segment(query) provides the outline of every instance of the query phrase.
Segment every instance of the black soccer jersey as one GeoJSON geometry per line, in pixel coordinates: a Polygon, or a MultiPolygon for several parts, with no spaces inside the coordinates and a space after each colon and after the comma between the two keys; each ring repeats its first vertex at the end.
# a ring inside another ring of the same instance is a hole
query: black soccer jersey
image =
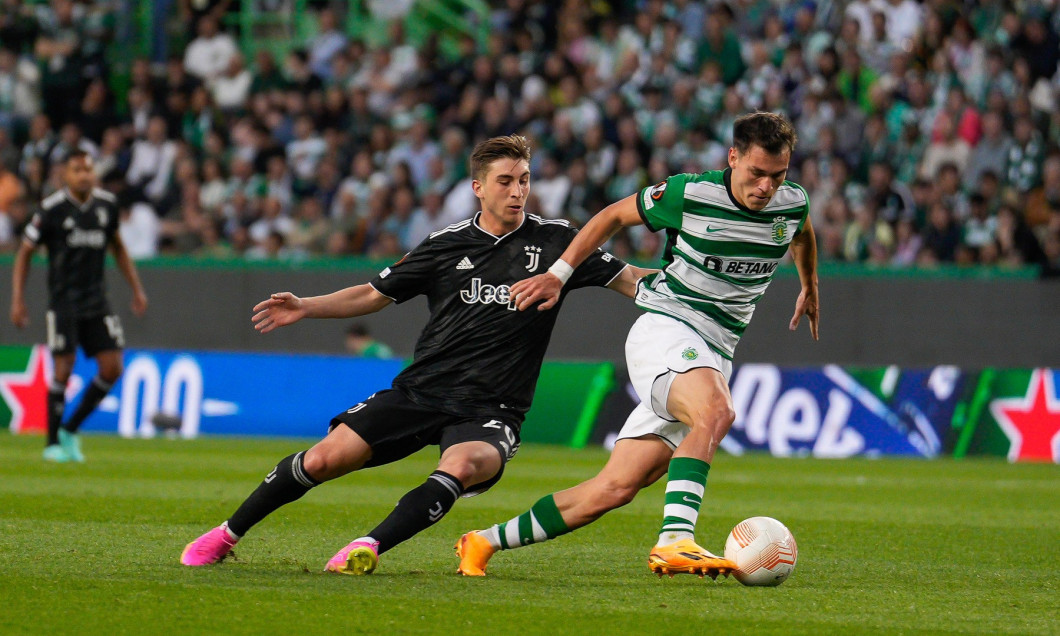
{"type": "Polygon", "coordinates": [[[559,303],[548,311],[517,310],[509,292],[512,283],[545,272],[562,254],[577,232],[567,221],[547,220],[527,213],[520,228],[499,238],[480,228],[477,216],[432,234],[396,264],[384,270],[369,284],[399,304],[423,293],[427,297],[430,317],[418,340],[412,364],[396,377],[392,385],[417,403],[454,415],[523,414],[529,409],[543,359],[563,299],[570,290],[588,286],[606,286],[624,269],[625,263],[599,249],[577,268],[563,290],[559,303]]]}
{"type": "Polygon", "coordinates": [[[34,215],[24,232],[24,239],[36,245],[44,245],[48,253],[49,266],[48,281],[50,310],[72,314],[82,318],[98,316],[111,313],[105,294],[104,267],[107,248],[117,233],[119,222],[115,197],[102,189],[94,189],[85,204],[78,204],[65,188],[49,196],[42,201],[41,211],[34,215]]]}

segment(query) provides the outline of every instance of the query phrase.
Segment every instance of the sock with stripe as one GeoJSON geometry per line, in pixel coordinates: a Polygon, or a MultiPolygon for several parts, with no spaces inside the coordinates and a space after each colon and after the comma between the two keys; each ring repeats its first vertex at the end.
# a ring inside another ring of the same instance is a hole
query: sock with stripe
{"type": "Polygon", "coordinates": [[[495,550],[507,550],[549,540],[568,533],[572,530],[567,525],[554,501],[552,493],[536,502],[529,510],[507,522],[495,525],[478,533],[487,539],[495,550]]]}
{"type": "Polygon", "coordinates": [[[47,397],[47,444],[52,445],[59,444],[58,434],[65,408],[65,391],[66,385],[53,380],[48,386],[47,397]]]}
{"type": "Polygon", "coordinates": [[[77,432],[82,422],[91,414],[105,397],[114,384],[105,381],[97,375],[92,381],[88,388],[84,392],[77,408],[71,417],[62,427],[72,434],[77,432]]]}
{"type": "Polygon", "coordinates": [[[241,537],[251,528],[277,509],[300,498],[311,489],[320,483],[309,476],[304,467],[305,450],[282,459],[251,495],[241,505],[228,521],[229,532],[237,537],[241,537]]]}
{"type": "Polygon", "coordinates": [[[707,462],[692,457],[673,457],[670,462],[668,470],[668,479],[665,497],[664,518],[658,541],[659,546],[669,545],[681,540],[694,538],[694,532],[700,509],[710,466],[707,462]]]}
{"type": "Polygon", "coordinates": [[[463,486],[455,477],[437,469],[423,484],[405,494],[399,501],[393,511],[376,528],[367,534],[379,542],[378,552],[381,554],[439,521],[452,507],[463,492],[463,486]]]}

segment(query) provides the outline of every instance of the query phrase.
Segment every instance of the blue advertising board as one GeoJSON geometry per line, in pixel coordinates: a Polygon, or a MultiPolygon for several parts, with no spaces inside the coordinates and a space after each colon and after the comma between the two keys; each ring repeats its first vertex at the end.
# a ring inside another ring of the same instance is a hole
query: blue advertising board
{"type": "MultiPolygon", "coordinates": [[[[845,367],[831,364],[820,367],[790,368],[767,364],[742,364],[735,368],[730,385],[736,419],[728,435],[720,442],[723,449],[735,455],[749,450],[764,451],[776,456],[811,456],[828,458],[891,455],[934,457],[952,450],[954,416],[973,390],[976,376],[947,365],[923,369],[904,369],[897,367],[845,367]]],[[[612,447],[626,418],[639,399],[625,376],[616,379],[626,389],[612,394],[604,408],[592,439],[606,447],[612,447]]]]}
{"type": "MultiPolygon", "coordinates": [[[[404,365],[401,359],[362,359],[339,356],[260,354],[216,352],[183,352],[129,349],[125,351],[125,373],[83,428],[87,431],[117,432],[127,437],[156,435],[161,427],[172,427],[181,437],[192,438],[202,434],[262,435],[323,437],[332,417],[378,390],[387,388],[404,365]]],[[[67,399],[73,399],[96,373],[95,363],[78,356],[67,399]]]]}
{"type": "Polygon", "coordinates": [[[966,376],[955,367],[941,366],[928,369],[855,369],[831,365],[818,368],[795,369],[763,364],[744,364],[738,368],[731,381],[731,390],[737,418],[722,447],[737,453],[745,449],[767,450],[777,456],[806,455],[829,457],[896,455],[935,457],[941,453],[949,431],[954,411],[963,394],[966,376]]]}

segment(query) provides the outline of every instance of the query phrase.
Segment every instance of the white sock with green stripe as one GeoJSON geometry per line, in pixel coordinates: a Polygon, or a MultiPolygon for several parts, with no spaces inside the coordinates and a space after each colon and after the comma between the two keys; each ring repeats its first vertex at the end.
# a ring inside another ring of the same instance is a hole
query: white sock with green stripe
{"type": "Polygon", "coordinates": [[[507,550],[549,540],[570,532],[568,527],[554,501],[553,495],[550,494],[537,502],[526,512],[504,523],[495,525],[477,533],[486,538],[495,550],[507,550]]]}
{"type": "Polygon", "coordinates": [[[658,542],[659,546],[669,545],[681,540],[694,538],[694,532],[710,467],[708,463],[698,459],[687,457],[673,457],[670,462],[668,470],[668,479],[665,496],[664,519],[658,542]]]}

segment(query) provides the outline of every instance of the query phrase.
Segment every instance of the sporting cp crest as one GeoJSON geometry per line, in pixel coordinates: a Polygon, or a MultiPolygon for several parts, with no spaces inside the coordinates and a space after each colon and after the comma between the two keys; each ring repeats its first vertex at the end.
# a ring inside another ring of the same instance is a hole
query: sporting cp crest
{"type": "Polygon", "coordinates": [[[774,242],[778,244],[785,244],[787,237],[787,224],[783,216],[778,216],[773,219],[771,237],[774,242]]]}
{"type": "Polygon", "coordinates": [[[681,355],[684,359],[689,361],[694,360],[698,358],[698,353],[696,349],[692,347],[689,347],[683,350],[681,355]]]}

